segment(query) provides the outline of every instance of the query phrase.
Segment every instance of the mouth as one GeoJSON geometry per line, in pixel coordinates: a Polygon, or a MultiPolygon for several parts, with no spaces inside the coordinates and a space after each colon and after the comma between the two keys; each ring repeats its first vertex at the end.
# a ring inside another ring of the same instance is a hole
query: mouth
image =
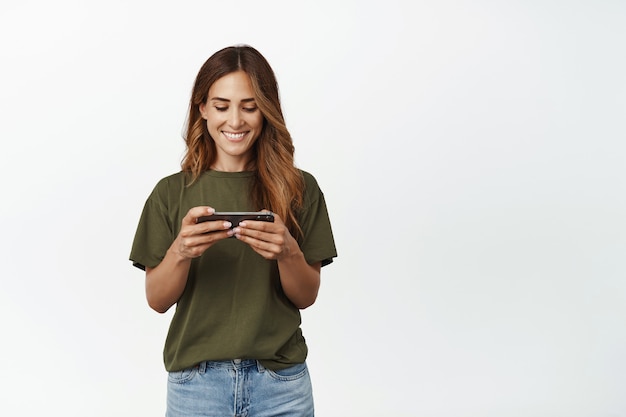
{"type": "Polygon", "coordinates": [[[224,136],[230,140],[236,141],[241,139],[248,133],[246,132],[238,132],[238,133],[222,131],[222,134],[224,134],[224,136]]]}

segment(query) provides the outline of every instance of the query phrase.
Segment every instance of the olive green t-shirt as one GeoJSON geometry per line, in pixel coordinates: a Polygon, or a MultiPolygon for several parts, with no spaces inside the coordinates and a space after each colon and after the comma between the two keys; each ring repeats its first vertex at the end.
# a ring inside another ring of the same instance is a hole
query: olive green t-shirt
{"type": "MultiPolygon", "coordinates": [[[[168,371],[182,370],[205,360],[256,359],[269,369],[278,370],[304,361],[307,355],[307,347],[300,328],[301,318],[299,311],[284,294],[280,282],[277,262],[264,259],[246,244],[234,238],[221,241],[212,246],[201,256],[192,260],[186,287],[176,306],[164,347],[164,364],[168,371]]],[[[250,172],[228,172],[206,171],[189,187],[187,174],[181,172],[162,179],[156,186],[146,201],[133,242],[130,259],[138,268],[155,267],[160,263],[179,231],[182,220],[190,208],[198,206],[211,206],[217,211],[257,211],[264,208],[250,206],[250,188],[254,174],[250,172]]],[[[301,170],[305,182],[304,207],[297,218],[304,234],[299,243],[308,263],[322,262],[325,266],[337,256],[324,196],[313,176],[301,170]]]]}

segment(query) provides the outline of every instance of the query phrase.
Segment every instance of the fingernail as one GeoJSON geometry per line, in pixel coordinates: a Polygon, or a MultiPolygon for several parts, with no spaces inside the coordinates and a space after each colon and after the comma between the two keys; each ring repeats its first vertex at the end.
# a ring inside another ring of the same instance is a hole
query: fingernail
{"type": "Polygon", "coordinates": [[[225,221],[223,225],[224,228],[227,229],[231,227],[232,226],[231,222],[225,221]]]}

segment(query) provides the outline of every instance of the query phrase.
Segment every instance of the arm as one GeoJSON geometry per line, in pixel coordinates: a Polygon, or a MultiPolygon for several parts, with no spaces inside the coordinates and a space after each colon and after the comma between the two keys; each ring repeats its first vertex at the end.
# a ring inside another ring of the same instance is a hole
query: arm
{"type": "Polygon", "coordinates": [[[167,252],[165,257],[157,267],[153,268],[146,268],[146,296],[149,306],[154,310],[160,313],[165,313],[179,299],[183,292],[185,287],[191,262],[191,258],[185,258],[175,251],[176,243],[175,241],[167,252]]]}
{"type": "Polygon", "coordinates": [[[274,223],[255,221],[248,221],[242,222],[234,229],[236,238],[248,244],[258,253],[265,258],[277,260],[282,288],[287,296],[297,308],[304,309],[312,305],[316,300],[320,284],[321,261],[311,265],[307,263],[297,242],[290,233],[278,215],[274,214],[275,218],[274,223]]]}
{"type": "Polygon", "coordinates": [[[304,309],[312,305],[315,301],[317,297],[320,284],[320,279],[321,261],[311,265],[307,263],[302,252],[298,248],[298,253],[283,257],[278,260],[278,264],[281,282],[283,289],[288,298],[300,309],[304,309]]]}
{"type": "Polygon", "coordinates": [[[162,261],[155,268],[146,268],[146,297],[150,307],[160,313],[164,313],[178,301],[185,288],[192,259],[199,256],[217,241],[231,236],[233,232],[229,230],[230,222],[212,221],[196,224],[196,219],[201,216],[214,213],[213,209],[209,207],[196,207],[191,209],[183,219],[180,232],[168,250],[162,261]]]}

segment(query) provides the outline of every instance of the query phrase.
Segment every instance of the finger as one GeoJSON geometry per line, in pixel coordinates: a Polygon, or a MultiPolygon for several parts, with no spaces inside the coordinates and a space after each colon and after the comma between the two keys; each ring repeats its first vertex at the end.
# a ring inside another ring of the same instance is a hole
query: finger
{"type": "Polygon", "coordinates": [[[280,246],[277,245],[270,242],[260,240],[252,237],[239,234],[235,234],[235,237],[239,240],[248,245],[256,252],[266,259],[276,259],[281,252],[280,246]]]}
{"type": "Polygon", "coordinates": [[[199,223],[194,226],[195,232],[201,234],[205,234],[215,232],[220,232],[224,231],[229,232],[231,237],[233,233],[231,229],[232,227],[232,223],[228,221],[220,220],[216,220],[214,221],[208,221],[199,223]]]}
{"type": "Polygon", "coordinates": [[[211,245],[216,242],[223,239],[228,238],[234,235],[233,229],[227,229],[225,230],[220,230],[197,234],[187,235],[189,236],[183,236],[183,244],[188,247],[191,247],[207,245],[211,245]]]}
{"type": "Polygon", "coordinates": [[[180,252],[192,258],[200,256],[210,247],[218,241],[231,237],[233,233],[231,229],[204,234],[185,236],[181,235],[179,239],[179,248],[180,252]]]}
{"type": "MultiPolygon", "coordinates": [[[[232,225],[229,221],[218,220],[216,221],[212,221],[190,224],[183,224],[179,233],[184,238],[191,238],[195,236],[203,236],[209,234],[217,233],[228,234],[224,237],[229,237],[234,234],[231,229],[232,225]]],[[[201,239],[202,241],[206,239],[201,239]]]]}
{"type": "Polygon", "coordinates": [[[253,220],[246,220],[239,223],[238,227],[244,228],[250,230],[257,230],[262,232],[273,233],[279,233],[281,226],[277,224],[269,222],[253,220]]]}
{"type": "Polygon", "coordinates": [[[209,206],[198,206],[190,209],[182,221],[181,232],[182,233],[188,236],[192,235],[210,233],[210,232],[227,230],[232,227],[232,224],[221,220],[217,221],[203,221],[203,217],[212,215],[215,211],[215,209],[209,206]]]}
{"type": "MultiPolygon", "coordinates": [[[[272,227],[265,224],[257,225],[250,222],[246,225],[241,224],[233,229],[236,237],[241,236],[261,242],[267,242],[281,245],[283,241],[281,230],[267,230],[272,227]]],[[[265,222],[257,222],[261,224],[265,222]]]]}
{"type": "Polygon", "coordinates": [[[255,249],[265,250],[274,253],[280,253],[284,244],[284,239],[282,235],[278,234],[268,233],[251,229],[242,228],[238,227],[238,228],[233,229],[235,237],[245,243],[246,243],[255,249]]]}
{"type": "Polygon", "coordinates": [[[182,223],[191,225],[192,224],[196,224],[199,217],[211,215],[215,212],[215,209],[209,206],[198,206],[190,209],[187,213],[183,219],[182,223]]]}

